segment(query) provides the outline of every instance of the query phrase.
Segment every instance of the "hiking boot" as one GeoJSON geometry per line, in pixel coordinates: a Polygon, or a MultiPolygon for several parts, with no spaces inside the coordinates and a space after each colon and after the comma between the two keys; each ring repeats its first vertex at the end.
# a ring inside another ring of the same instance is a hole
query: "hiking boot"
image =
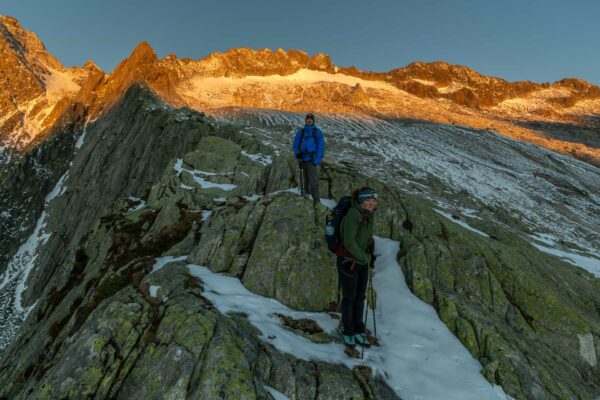
{"type": "Polygon", "coordinates": [[[356,345],[355,340],[355,336],[343,335],[342,334],[342,338],[345,346],[353,349],[356,345]]]}
{"type": "Polygon", "coordinates": [[[371,347],[371,344],[365,335],[366,334],[361,333],[360,334],[356,334],[353,336],[355,343],[356,343],[361,346],[367,348],[371,347]]]}

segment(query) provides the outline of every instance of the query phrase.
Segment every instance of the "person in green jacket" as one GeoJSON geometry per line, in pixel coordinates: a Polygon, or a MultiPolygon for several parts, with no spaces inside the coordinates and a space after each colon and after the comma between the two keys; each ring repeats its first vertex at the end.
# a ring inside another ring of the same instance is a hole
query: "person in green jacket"
{"type": "Polygon", "coordinates": [[[369,274],[368,268],[374,266],[375,258],[373,251],[373,218],[377,203],[377,194],[375,190],[369,187],[364,187],[353,192],[353,200],[352,205],[343,219],[340,226],[340,233],[341,241],[349,257],[338,257],[337,264],[342,293],[342,309],[343,341],[346,346],[353,348],[358,344],[369,348],[370,344],[365,335],[365,325],[363,321],[364,304],[369,274]]]}

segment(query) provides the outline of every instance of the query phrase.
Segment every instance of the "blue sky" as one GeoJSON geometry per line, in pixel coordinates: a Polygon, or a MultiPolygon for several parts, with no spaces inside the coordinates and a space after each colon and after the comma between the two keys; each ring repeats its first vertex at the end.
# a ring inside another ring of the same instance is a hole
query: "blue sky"
{"type": "Polygon", "coordinates": [[[148,41],[160,57],[173,53],[180,57],[199,59],[214,51],[223,51],[233,47],[301,49],[311,54],[318,52],[329,54],[334,63],[341,66],[353,65],[363,70],[386,71],[417,61],[444,61],[468,66],[484,74],[501,77],[510,81],[527,80],[538,82],[554,81],[566,77],[578,77],[600,85],[600,1],[487,1],[398,0],[394,1],[308,1],[300,2],[261,0],[250,1],[106,0],[99,2],[56,0],[51,1],[3,0],[0,4],[0,14],[16,16],[26,29],[36,32],[48,49],[67,66],[80,65],[90,58],[108,73],[142,40],[148,41]]]}

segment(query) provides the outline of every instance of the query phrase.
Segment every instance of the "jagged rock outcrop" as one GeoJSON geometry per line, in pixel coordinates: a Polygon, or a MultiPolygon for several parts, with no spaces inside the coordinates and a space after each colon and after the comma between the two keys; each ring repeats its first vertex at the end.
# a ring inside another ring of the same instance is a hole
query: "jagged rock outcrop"
{"type": "Polygon", "coordinates": [[[267,49],[255,50],[248,48],[237,48],[228,50],[223,53],[216,52],[199,61],[186,60],[194,70],[213,77],[242,77],[254,75],[258,76],[277,75],[289,75],[303,68],[331,73],[335,72],[335,66],[326,54],[316,54],[311,57],[305,52],[297,50],[284,50],[279,48],[274,51],[267,49]]]}
{"type": "MultiPolygon", "coordinates": [[[[50,218],[47,229],[53,233],[40,259],[41,264],[57,266],[73,256],[74,246],[91,228],[95,220],[107,212],[115,200],[124,196],[144,197],[169,160],[168,154],[174,156],[193,148],[205,133],[213,129],[202,121],[204,117],[200,114],[183,110],[178,114],[172,114],[146,89],[140,86],[133,86],[121,100],[121,105],[103,119],[88,127],[85,132],[84,143],[74,156],[70,171],[64,182],[65,192],[52,206],[59,210],[56,219],[50,218]],[[147,135],[146,126],[151,126],[160,133],[147,135]]],[[[29,288],[34,299],[41,288],[31,284],[29,288]]],[[[45,268],[40,274],[47,277],[53,273],[52,268],[45,268]]],[[[45,278],[40,277],[40,282],[44,282],[45,278]]]]}

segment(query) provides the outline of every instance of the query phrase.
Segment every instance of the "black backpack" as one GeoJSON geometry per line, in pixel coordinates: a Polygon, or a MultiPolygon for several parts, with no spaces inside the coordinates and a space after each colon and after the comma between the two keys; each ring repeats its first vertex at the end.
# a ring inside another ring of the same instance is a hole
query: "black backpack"
{"type": "Polygon", "coordinates": [[[345,249],[341,240],[340,229],[342,220],[345,216],[352,205],[352,196],[343,196],[338,202],[332,211],[331,216],[326,220],[325,237],[329,250],[337,256],[340,257],[349,257],[349,252],[345,249]]]}

